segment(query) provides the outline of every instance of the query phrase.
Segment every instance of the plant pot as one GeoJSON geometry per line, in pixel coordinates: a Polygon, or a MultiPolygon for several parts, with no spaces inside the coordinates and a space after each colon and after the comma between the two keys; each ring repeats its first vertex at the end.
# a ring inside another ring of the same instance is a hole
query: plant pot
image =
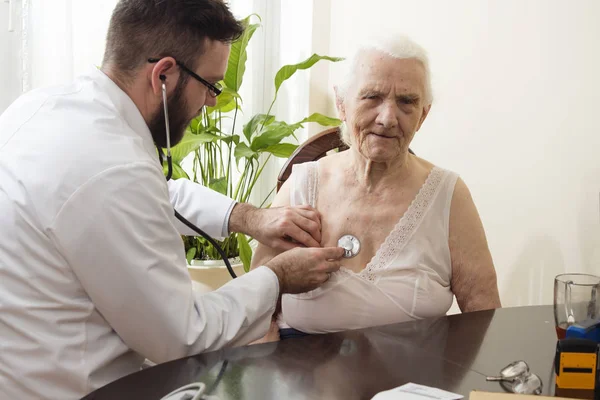
{"type": "MultiPolygon", "coordinates": [[[[194,290],[202,292],[209,292],[217,289],[233,279],[230,274],[227,268],[222,260],[191,260],[191,265],[187,266],[193,285],[194,290]]],[[[240,276],[245,273],[241,259],[237,258],[228,259],[236,275],[240,276]]]]}

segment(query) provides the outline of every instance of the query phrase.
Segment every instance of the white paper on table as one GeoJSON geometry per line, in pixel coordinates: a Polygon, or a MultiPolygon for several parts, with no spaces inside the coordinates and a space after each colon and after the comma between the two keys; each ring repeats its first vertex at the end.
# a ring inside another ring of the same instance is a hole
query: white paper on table
{"type": "Polygon", "coordinates": [[[455,400],[462,399],[464,396],[439,389],[413,383],[409,383],[393,389],[381,392],[375,395],[371,400],[455,400]]]}

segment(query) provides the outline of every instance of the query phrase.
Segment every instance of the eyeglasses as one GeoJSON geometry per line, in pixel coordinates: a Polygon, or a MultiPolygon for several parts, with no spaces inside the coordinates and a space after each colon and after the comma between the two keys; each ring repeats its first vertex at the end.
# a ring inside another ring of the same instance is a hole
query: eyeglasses
{"type": "Polygon", "coordinates": [[[538,395],[542,393],[543,385],[541,380],[538,375],[531,373],[528,364],[523,361],[516,361],[503,368],[500,372],[500,376],[492,377],[486,377],[486,381],[499,381],[503,388],[508,391],[518,394],[533,394],[538,395]]]}
{"type": "MultiPolygon", "coordinates": [[[[183,70],[204,85],[209,89],[209,92],[212,97],[216,97],[222,93],[222,86],[218,83],[212,84],[201,77],[182,63],[176,60],[176,64],[183,70]]],[[[161,59],[155,58],[149,58],[148,61],[150,63],[156,63],[161,59]]]]}

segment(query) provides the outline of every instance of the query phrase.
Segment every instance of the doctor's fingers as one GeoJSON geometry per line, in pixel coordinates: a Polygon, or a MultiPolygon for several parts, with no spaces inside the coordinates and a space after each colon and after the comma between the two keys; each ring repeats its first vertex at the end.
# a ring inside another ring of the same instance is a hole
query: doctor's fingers
{"type": "MultiPolygon", "coordinates": [[[[304,215],[298,214],[295,219],[296,225],[306,232],[310,234],[317,243],[317,248],[321,240],[321,223],[320,219],[315,220],[304,215]]],[[[308,211],[303,211],[307,213],[314,214],[308,211]]]]}
{"type": "Polygon", "coordinates": [[[331,275],[331,273],[335,272],[339,270],[342,264],[338,261],[329,261],[325,266],[325,267],[320,269],[320,271],[316,274],[319,282],[321,284],[325,283],[326,281],[330,279],[331,275]]]}
{"type": "Polygon", "coordinates": [[[327,261],[323,266],[320,271],[323,272],[327,274],[328,275],[333,272],[335,272],[339,270],[341,266],[341,262],[339,261],[327,261]]]}
{"type": "Polygon", "coordinates": [[[332,247],[327,247],[329,248],[313,249],[313,254],[317,253],[315,256],[317,261],[315,266],[317,273],[324,273],[328,275],[332,272],[338,271],[341,267],[341,263],[340,259],[344,252],[344,248],[332,247]]]}
{"type": "Polygon", "coordinates": [[[320,247],[321,232],[319,227],[312,221],[297,215],[293,220],[294,223],[291,223],[285,227],[284,236],[288,236],[297,242],[302,244],[307,247],[320,247]]]}
{"type": "Polygon", "coordinates": [[[291,207],[286,210],[285,214],[285,222],[294,224],[310,234],[318,241],[320,241],[321,231],[321,221],[320,214],[316,210],[308,208],[305,205],[300,207],[291,207]]]}
{"type": "Polygon", "coordinates": [[[321,258],[325,260],[335,261],[339,260],[343,257],[345,250],[341,247],[323,247],[325,248],[313,249],[312,251],[315,256],[321,258]]]}
{"type": "Polygon", "coordinates": [[[314,221],[321,225],[321,213],[316,209],[311,206],[307,205],[302,205],[300,206],[295,206],[294,208],[297,212],[305,217],[314,221]]]}

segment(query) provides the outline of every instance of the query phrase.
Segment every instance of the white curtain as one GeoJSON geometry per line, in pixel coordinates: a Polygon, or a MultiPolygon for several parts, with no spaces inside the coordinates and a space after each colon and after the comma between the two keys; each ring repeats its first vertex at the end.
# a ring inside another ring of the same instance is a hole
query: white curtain
{"type": "Polygon", "coordinates": [[[29,16],[25,30],[26,40],[26,47],[28,51],[25,80],[25,89],[32,89],[49,85],[65,83],[70,81],[76,76],[100,64],[102,60],[105,44],[105,37],[111,13],[117,1],[113,0],[94,1],[88,0],[54,0],[48,1],[30,0],[28,7],[29,16]]]}
{"type": "Polygon", "coordinates": [[[0,46],[2,57],[2,61],[0,64],[0,76],[2,76],[2,81],[0,93],[0,114],[23,92],[22,81],[23,83],[22,50],[22,5],[21,0],[2,0],[0,3],[0,46]]]}
{"type": "MultiPolygon", "coordinates": [[[[246,1],[252,4],[252,11],[261,16],[262,26],[254,35],[249,52],[249,67],[252,72],[245,75],[251,78],[243,84],[250,84],[243,89],[252,91],[251,113],[246,112],[246,117],[259,113],[266,113],[273,99],[275,90],[274,79],[277,72],[283,65],[300,63],[314,53],[312,44],[313,16],[313,3],[330,0],[282,0],[278,1],[264,0],[246,1]]],[[[309,105],[311,86],[311,69],[298,72],[281,86],[276,102],[271,112],[278,120],[289,122],[297,122],[310,114],[309,105]]],[[[273,157],[263,172],[261,179],[262,184],[252,192],[251,202],[258,205],[267,197],[276,183],[278,174],[286,160],[273,157]]],[[[301,129],[296,132],[299,142],[303,142],[308,136],[308,129],[301,129]]],[[[295,143],[294,139],[290,138],[289,142],[295,143]]]]}

